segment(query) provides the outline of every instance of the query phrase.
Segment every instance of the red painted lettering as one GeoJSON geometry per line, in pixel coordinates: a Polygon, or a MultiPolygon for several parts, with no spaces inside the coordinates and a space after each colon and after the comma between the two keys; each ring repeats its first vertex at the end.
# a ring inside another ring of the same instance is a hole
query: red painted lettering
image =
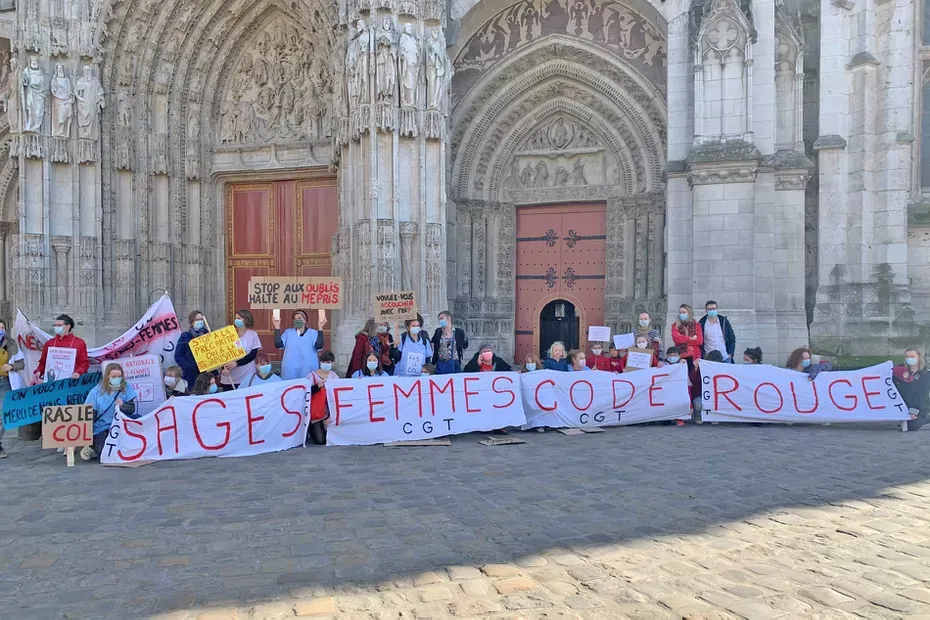
{"type": "Polygon", "coordinates": [[[594,395],[593,385],[589,382],[585,380],[580,380],[572,383],[569,390],[569,395],[573,406],[579,411],[587,411],[593,403],[594,395]],[[582,384],[587,386],[589,390],[589,401],[586,406],[582,407],[577,403],[575,401],[574,393],[575,387],[580,384],[582,384]]]}
{"type": "Polygon", "coordinates": [[[539,399],[539,393],[540,389],[543,385],[548,384],[555,386],[555,382],[551,379],[546,379],[538,384],[535,390],[534,396],[537,407],[544,411],[554,411],[556,408],[556,404],[554,401],[552,407],[547,407],[542,404],[539,399]]]}
{"type": "Polygon", "coordinates": [[[852,407],[844,407],[838,404],[833,394],[833,386],[839,383],[844,383],[851,388],[852,386],[851,382],[846,379],[836,379],[829,384],[828,389],[828,394],[832,402],[836,408],[845,411],[852,411],[858,406],[858,396],[847,394],[843,398],[847,400],[852,400],[853,402],[852,407]]]}
{"type": "Polygon", "coordinates": [[[382,417],[375,418],[374,416],[375,405],[385,404],[385,401],[379,400],[374,400],[372,393],[373,388],[381,388],[385,386],[385,384],[378,383],[376,384],[371,384],[367,385],[369,405],[369,418],[372,423],[386,421],[386,418],[382,417]]]}
{"type": "Polygon", "coordinates": [[[218,403],[222,409],[226,409],[226,405],[222,400],[214,398],[210,398],[199,403],[194,407],[192,415],[192,423],[196,438],[199,444],[204,450],[213,451],[221,450],[227,446],[229,442],[231,434],[231,424],[228,422],[216,423],[217,428],[225,428],[225,435],[224,439],[220,444],[214,445],[209,445],[205,444],[199,430],[197,419],[198,410],[203,406],[209,403],[218,403]]]}
{"type": "Polygon", "coordinates": [[[795,409],[799,414],[808,414],[815,413],[819,407],[819,398],[817,390],[816,383],[812,381],[804,381],[811,386],[813,392],[814,402],[813,407],[808,410],[801,410],[799,406],[798,400],[795,388],[795,382],[791,381],[789,385],[791,390],[795,409]]]}
{"type": "Polygon", "coordinates": [[[400,400],[398,392],[406,398],[412,398],[413,393],[417,392],[417,401],[419,417],[423,418],[422,389],[420,380],[416,380],[411,387],[409,392],[406,392],[395,382],[393,388],[395,404],[395,416],[397,420],[399,420],[400,400]]]}
{"type": "Polygon", "coordinates": [[[302,425],[304,414],[304,412],[291,410],[286,406],[285,397],[288,393],[294,390],[298,390],[305,394],[307,388],[304,386],[292,386],[283,391],[280,397],[280,401],[281,407],[286,414],[295,416],[297,419],[294,429],[292,431],[282,434],[282,437],[286,438],[291,437],[299,431],[302,425]]]}
{"type": "Polygon", "coordinates": [[[714,402],[714,410],[719,412],[720,410],[719,400],[722,395],[736,411],[743,411],[728,395],[738,390],[739,384],[735,377],[728,375],[722,374],[713,376],[714,402]],[[720,389],[719,382],[723,379],[731,380],[733,385],[731,389],[725,391],[720,389]]]}
{"type": "Polygon", "coordinates": [[[784,403],[783,395],[777,385],[771,382],[763,382],[756,387],[753,394],[755,404],[757,409],[763,413],[768,414],[776,414],[782,410],[784,403]],[[767,409],[763,408],[759,401],[759,391],[765,386],[770,386],[774,388],[779,401],[778,406],[773,409],[767,409]]]}
{"type": "Polygon", "coordinates": [[[495,378],[492,382],[492,391],[497,394],[509,394],[511,398],[507,404],[501,405],[492,405],[496,409],[502,409],[507,408],[514,404],[516,397],[516,393],[511,389],[498,390],[497,385],[498,381],[507,381],[512,386],[514,382],[512,378],[505,376],[501,376],[495,378]]]}
{"type": "Polygon", "coordinates": [[[663,374],[658,374],[653,376],[652,378],[650,387],[648,391],[649,402],[651,407],[665,406],[665,402],[654,402],[653,395],[654,392],[658,392],[663,390],[664,388],[660,387],[656,387],[657,380],[661,378],[667,377],[670,375],[667,373],[663,374]]]}
{"type": "Polygon", "coordinates": [[[877,380],[882,378],[878,376],[863,376],[861,379],[861,383],[867,405],[872,410],[881,410],[886,408],[884,405],[876,407],[871,403],[870,396],[881,395],[881,391],[869,391],[866,385],[866,381],[877,380]]]}
{"type": "Polygon", "coordinates": [[[175,454],[179,454],[179,439],[177,429],[176,411],[174,406],[168,406],[155,412],[157,445],[159,457],[164,454],[161,439],[161,433],[164,431],[174,431],[175,454]],[[162,427],[160,423],[160,414],[170,409],[172,420],[172,425],[162,427]]]}
{"type": "Polygon", "coordinates": [[[252,416],[251,401],[253,399],[259,399],[265,396],[262,394],[253,394],[245,397],[245,401],[247,414],[247,421],[249,445],[258,445],[266,442],[264,440],[254,441],[253,426],[254,423],[265,419],[265,416],[258,416],[254,417],[252,416]]]}
{"type": "Polygon", "coordinates": [[[351,408],[352,404],[342,404],[340,401],[340,393],[346,391],[353,391],[354,387],[338,387],[333,390],[334,403],[336,411],[335,414],[335,424],[337,427],[340,423],[341,408],[351,408]]]}
{"type": "Polygon", "coordinates": [[[123,421],[123,428],[126,434],[141,441],[142,445],[138,452],[132,455],[127,455],[123,454],[122,449],[118,450],[117,454],[120,459],[127,462],[135,461],[141,458],[147,448],[147,438],[142,434],[137,434],[131,431],[129,427],[130,424],[138,425],[140,428],[144,426],[141,421],[124,418],[123,421]]]}
{"type": "Polygon", "coordinates": [[[612,381],[613,405],[613,409],[621,409],[631,402],[635,395],[636,387],[631,381],[623,379],[616,379],[612,381]],[[618,383],[626,384],[629,388],[629,394],[626,399],[622,403],[618,403],[617,388],[618,383]]]}
{"type": "Polygon", "coordinates": [[[478,395],[481,393],[477,391],[469,391],[469,381],[478,381],[481,379],[478,377],[465,377],[463,381],[464,385],[464,390],[466,410],[467,413],[478,413],[482,410],[479,408],[472,409],[470,406],[470,402],[469,397],[472,395],[478,395]]]}
{"type": "Polygon", "coordinates": [[[445,385],[442,389],[438,389],[437,383],[435,378],[430,380],[430,396],[432,413],[435,417],[436,411],[435,393],[444,394],[448,388],[450,393],[451,409],[452,413],[455,413],[454,386],[454,379],[450,377],[445,385]]]}

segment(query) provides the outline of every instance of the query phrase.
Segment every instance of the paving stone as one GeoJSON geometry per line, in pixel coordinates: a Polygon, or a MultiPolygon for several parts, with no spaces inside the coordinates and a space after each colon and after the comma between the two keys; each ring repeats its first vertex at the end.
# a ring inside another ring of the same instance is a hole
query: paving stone
{"type": "Polygon", "coordinates": [[[501,578],[518,576],[522,573],[517,567],[504,564],[489,564],[481,567],[481,572],[492,578],[501,578]]]}
{"type": "Polygon", "coordinates": [[[417,587],[439,583],[443,581],[437,572],[431,571],[427,571],[417,575],[413,580],[413,585],[417,587]]]}
{"type": "Polygon", "coordinates": [[[451,566],[446,569],[451,580],[456,581],[480,578],[481,576],[481,572],[478,568],[470,566],[451,566]]]}
{"type": "Polygon", "coordinates": [[[561,581],[551,581],[541,584],[547,589],[554,594],[561,596],[570,596],[578,594],[578,588],[573,584],[561,581]]]}
{"type": "Polygon", "coordinates": [[[466,601],[458,601],[454,602],[449,605],[449,612],[452,616],[469,618],[488,614],[498,612],[503,610],[503,606],[492,600],[476,598],[466,601]]]}
{"type": "Polygon", "coordinates": [[[821,587],[804,589],[800,591],[801,595],[811,600],[827,607],[834,607],[838,605],[852,601],[853,599],[831,588],[821,587]]]}
{"type": "Polygon", "coordinates": [[[478,597],[486,595],[490,589],[488,584],[482,580],[468,580],[457,583],[465,595],[472,597],[478,597]]]}
{"type": "Polygon", "coordinates": [[[420,599],[425,603],[429,603],[452,600],[453,596],[450,590],[445,587],[431,587],[423,589],[419,593],[420,599]]]}
{"type": "Polygon", "coordinates": [[[512,577],[493,582],[493,586],[499,594],[506,595],[533,589],[537,586],[536,582],[529,578],[525,577],[512,577]]]}
{"type": "Polygon", "coordinates": [[[333,597],[323,597],[294,603],[293,607],[294,615],[299,617],[312,616],[321,616],[336,613],[336,609],[335,602],[333,597]]]}

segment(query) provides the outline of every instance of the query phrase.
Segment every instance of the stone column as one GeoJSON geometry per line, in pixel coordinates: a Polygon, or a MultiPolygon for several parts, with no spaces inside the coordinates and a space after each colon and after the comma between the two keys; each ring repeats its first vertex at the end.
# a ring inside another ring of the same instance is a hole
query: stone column
{"type": "Polygon", "coordinates": [[[446,262],[441,252],[446,243],[445,168],[451,62],[447,56],[444,30],[446,15],[444,2],[381,2],[377,4],[350,0],[340,7],[341,47],[332,55],[336,77],[334,89],[335,155],[338,159],[340,190],[340,228],[334,248],[334,265],[343,277],[347,294],[345,308],[335,316],[334,347],[344,362],[352,348],[354,334],[372,314],[371,297],[378,292],[410,288],[417,293],[418,307],[429,328],[436,326],[436,315],[446,306],[446,262]]]}

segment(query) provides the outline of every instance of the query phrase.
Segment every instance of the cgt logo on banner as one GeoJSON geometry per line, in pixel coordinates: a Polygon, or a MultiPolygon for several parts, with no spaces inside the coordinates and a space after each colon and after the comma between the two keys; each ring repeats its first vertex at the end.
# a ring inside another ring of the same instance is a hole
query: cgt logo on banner
{"type": "Polygon", "coordinates": [[[524,424],[525,420],[522,403],[519,397],[520,375],[516,373],[478,373],[434,376],[382,378],[361,381],[357,379],[327,381],[326,390],[332,423],[327,430],[327,445],[368,445],[407,440],[419,440],[478,431],[487,431],[524,424]]]}
{"type": "Polygon", "coordinates": [[[663,420],[686,419],[690,416],[690,401],[688,388],[687,367],[683,364],[657,369],[647,369],[624,375],[597,371],[576,373],[566,373],[551,371],[532,372],[521,375],[522,385],[522,396],[527,422],[524,428],[551,427],[572,427],[576,428],[627,425],[663,420]]]}
{"type": "Polygon", "coordinates": [[[835,423],[852,422],[897,422],[909,419],[908,409],[893,383],[891,362],[856,371],[821,372],[813,382],[804,373],[765,365],[736,365],[701,361],[704,421],[729,422],[835,423]]]}
{"type": "Polygon", "coordinates": [[[309,420],[308,399],[310,385],[305,379],[267,384],[215,395],[172,398],[155,411],[137,420],[130,419],[118,413],[111,428],[100,461],[107,465],[130,465],[147,461],[193,459],[205,457],[230,457],[249,456],[285,450],[304,444],[309,420]]]}

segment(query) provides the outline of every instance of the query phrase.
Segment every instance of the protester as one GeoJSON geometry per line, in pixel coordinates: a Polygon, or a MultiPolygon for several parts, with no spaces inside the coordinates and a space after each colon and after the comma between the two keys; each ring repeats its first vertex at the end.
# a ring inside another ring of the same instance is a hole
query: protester
{"type": "Polygon", "coordinates": [[[429,376],[436,375],[437,371],[436,367],[432,364],[424,364],[421,370],[421,376],[429,376]]]}
{"type": "Polygon", "coordinates": [[[761,348],[757,347],[755,348],[748,348],[744,351],[743,358],[744,364],[762,364],[763,358],[763,353],[761,348]]]}
{"type": "Polygon", "coordinates": [[[894,384],[909,410],[910,418],[907,423],[907,431],[918,431],[927,421],[930,410],[930,373],[927,369],[923,355],[918,349],[910,348],[904,351],[905,361],[905,367],[895,367],[894,378],[894,384]]]}
{"type": "Polygon", "coordinates": [[[439,326],[435,331],[431,342],[433,350],[432,363],[437,367],[437,374],[447,374],[462,372],[463,352],[469,345],[465,331],[461,328],[455,327],[453,323],[453,317],[450,311],[446,310],[438,314],[439,326]]]}
{"type": "MultiPolygon", "coordinates": [[[[648,340],[646,335],[637,335],[635,341],[636,348],[649,350],[654,343],[653,341],[648,340]]],[[[659,350],[655,349],[652,349],[652,356],[651,367],[655,368],[659,366],[659,350]]]]}
{"type": "Polygon", "coordinates": [[[590,371],[591,369],[586,364],[586,356],[583,350],[572,350],[568,355],[568,361],[570,365],[570,370],[574,372],[583,371],[590,371]]]}
{"type": "Polygon", "coordinates": [[[794,370],[808,374],[808,377],[812,382],[820,372],[828,371],[832,370],[832,364],[827,361],[822,361],[816,364],[812,364],[812,355],[808,347],[802,347],[795,350],[790,354],[786,363],[786,368],[794,370]]]}
{"type": "Polygon", "coordinates": [[[536,370],[541,367],[540,361],[538,356],[534,353],[530,353],[525,357],[525,361],[523,369],[521,372],[532,372],[536,370]]]}
{"type": "Polygon", "coordinates": [[[356,333],[355,340],[355,344],[346,371],[345,377],[350,379],[354,372],[363,368],[367,357],[372,351],[378,351],[377,355],[381,355],[377,324],[373,318],[369,318],[362,329],[356,333]]]}
{"type": "Polygon", "coordinates": [[[609,357],[603,353],[603,343],[599,342],[593,342],[591,346],[592,355],[586,358],[588,367],[593,370],[610,371],[611,369],[611,365],[609,357]]]}
{"type": "Polygon", "coordinates": [[[164,376],[164,382],[167,398],[185,396],[188,394],[188,383],[182,377],[183,371],[179,366],[175,365],[166,369],[164,376]]]}
{"type": "Polygon", "coordinates": [[[727,317],[718,314],[718,303],[710,299],[705,305],[706,315],[699,320],[703,337],[703,355],[705,359],[709,353],[715,350],[720,352],[724,362],[733,363],[736,347],[736,338],[735,333],[727,317]]]}
{"type": "Polygon", "coordinates": [[[241,387],[250,387],[282,381],[282,377],[272,373],[273,366],[270,357],[264,353],[258,353],[255,360],[256,370],[241,387]]]}
{"type": "Polygon", "coordinates": [[[490,344],[486,343],[481,345],[478,351],[464,368],[464,372],[468,373],[481,372],[508,372],[512,371],[512,367],[502,359],[495,354],[490,344]]]}
{"type": "Polygon", "coordinates": [[[234,319],[234,325],[237,331],[242,348],[246,350],[247,354],[238,360],[226,364],[220,374],[220,388],[224,391],[230,391],[235,389],[255,374],[256,368],[255,359],[262,347],[260,339],[257,333],[251,329],[254,325],[254,319],[252,313],[248,310],[242,309],[237,312],[234,319]]]}
{"type": "Polygon", "coordinates": [[[320,354],[320,368],[311,372],[307,378],[311,380],[310,425],[308,429],[308,437],[315,445],[324,445],[326,441],[326,428],[329,418],[329,413],[325,388],[328,381],[339,377],[332,371],[335,355],[330,351],[325,351],[320,354]]]}
{"type": "Polygon", "coordinates": [[[99,456],[102,452],[117,410],[130,417],[135,418],[136,402],[137,394],[132,386],[125,380],[122,366],[116,363],[109,364],[99,384],[93,387],[86,398],[85,403],[92,406],[94,411],[93,434],[93,441],[92,446],[85,446],[80,453],[81,460],[88,461],[99,456]]]}
{"type": "Polygon", "coordinates": [[[308,327],[309,320],[307,312],[298,309],[293,312],[292,317],[293,327],[288,329],[282,334],[280,330],[281,324],[280,319],[273,319],[275,347],[283,350],[283,354],[281,366],[281,379],[288,380],[304,378],[311,372],[319,367],[319,361],[318,352],[324,347],[324,337],[322,329],[313,329],[308,327]]]}
{"type": "Polygon", "coordinates": [[[660,330],[652,326],[649,312],[641,312],[638,318],[638,326],[634,332],[636,336],[645,335],[650,344],[649,348],[653,349],[659,353],[659,357],[662,357],[662,351],[664,351],[663,342],[660,330]]]}
{"type": "MultiPolygon", "coordinates": [[[[6,394],[12,390],[10,379],[10,372],[21,372],[24,368],[24,359],[13,361],[13,357],[17,357],[17,350],[15,339],[8,335],[6,321],[0,319],[0,405],[6,397],[6,394]]],[[[5,431],[2,421],[2,417],[0,417],[0,459],[5,459],[7,455],[2,446],[2,441],[5,431]]]]}
{"type": "Polygon", "coordinates": [[[394,354],[396,362],[395,376],[417,376],[421,374],[423,365],[429,362],[433,355],[433,351],[430,343],[421,332],[422,321],[418,318],[405,321],[407,331],[401,335],[401,344],[394,354]]]}
{"type": "Polygon", "coordinates": [[[194,309],[189,316],[189,329],[181,334],[178,339],[175,350],[175,361],[182,370],[182,379],[190,386],[194,385],[200,372],[189,343],[193,339],[206,334],[210,331],[202,312],[194,309]]]}
{"type": "Polygon", "coordinates": [[[393,376],[395,368],[391,356],[391,352],[394,346],[394,338],[387,323],[381,323],[377,328],[379,344],[381,349],[380,358],[381,367],[388,376],[393,376]]]}
{"type": "Polygon", "coordinates": [[[367,358],[365,367],[354,372],[351,378],[356,379],[376,377],[384,377],[389,376],[387,372],[384,371],[380,359],[376,353],[372,351],[367,358]]]}
{"type": "Polygon", "coordinates": [[[623,373],[625,369],[625,357],[628,351],[624,349],[621,355],[621,350],[615,346],[611,344],[608,355],[609,367],[609,371],[617,373],[623,373]]]}
{"type": "Polygon", "coordinates": [[[672,346],[667,349],[665,363],[669,365],[681,363],[680,350],[678,346],[672,346]]]}
{"type": "Polygon", "coordinates": [[[693,360],[700,358],[703,344],[703,336],[700,324],[694,320],[693,308],[686,304],[682,304],[679,308],[679,315],[678,319],[671,328],[672,341],[679,347],[681,357],[687,361],[689,368],[689,373],[693,371],[693,360]]]}
{"type": "MultiPolygon", "coordinates": [[[[57,348],[74,349],[76,353],[73,373],[69,376],[76,379],[88,371],[90,364],[85,341],[72,334],[75,324],[73,319],[65,313],[55,318],[54,329],[55,336],[47,342],[43,347],[39,363],[34,373],[38,382],[44,381],[46,370],[47,355],[50,348],[57,348]]],[[[56,380],[65,379],[70,377],[55,377],[56,380]]]]}
{"type": "Polygon", "coordinates": [[[566,351],[564,344],[560,340],[552,343],[548,351],[547,356],[543,363],[543,369],[564,372],[570,372],[570,367],[569,362],[565,358],[566,351]]]}
{"type": "Polygon", "coordinates": [[[196,378],[192,392],[192,395],[198,395],[216,394],[219,390],[219,385],[217,384],[216,377],[213,373],[200,373],[196,378]]]}

